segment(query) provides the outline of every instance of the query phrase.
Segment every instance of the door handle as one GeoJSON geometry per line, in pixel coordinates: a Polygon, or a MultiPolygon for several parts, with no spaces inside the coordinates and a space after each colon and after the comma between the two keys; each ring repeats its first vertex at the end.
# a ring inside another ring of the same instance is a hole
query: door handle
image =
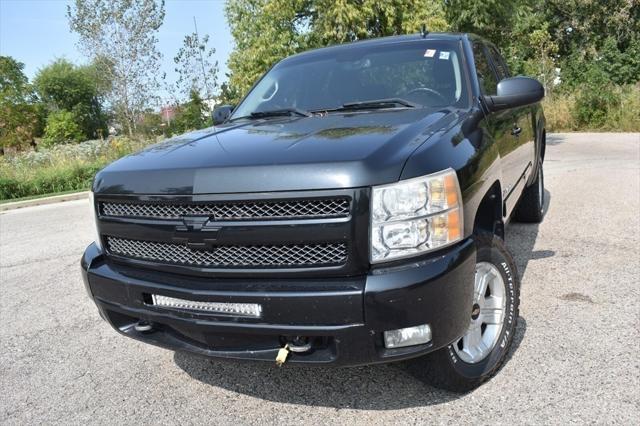
{"type": "Polygon", "coordinates": [[[516,127],[512,128],[512,135],[517,136],[519,136],[522,131],[522,128],[520,127],[516,127]]]}

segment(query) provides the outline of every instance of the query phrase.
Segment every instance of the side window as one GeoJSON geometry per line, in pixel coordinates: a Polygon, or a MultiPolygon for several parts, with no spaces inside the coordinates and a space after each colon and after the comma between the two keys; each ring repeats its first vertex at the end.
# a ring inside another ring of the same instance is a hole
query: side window
{"type": "Polygon", "coordinates": [[[497,80],[494,72],[490,65],[482,44],[478,43],[474,43],[473,46],[474,59],[477,75],[481,90],[484,95],[496,95],[497,80]]]}
{"type": "Polygon", "coordinates": [[[490,45],[489,50],[491,56],[497,73],[498,73],[499,81],[510,76],[510,73],[506,64],[504,60],[500,54],[495,47],[491,46],[490,45]]]}

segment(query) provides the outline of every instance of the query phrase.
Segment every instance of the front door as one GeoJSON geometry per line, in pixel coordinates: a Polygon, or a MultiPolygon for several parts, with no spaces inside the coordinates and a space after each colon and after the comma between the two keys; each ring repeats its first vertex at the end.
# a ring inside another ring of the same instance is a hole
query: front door
{"type": "MultiPolygon", "coordinates": [[[[533,169],[532,161],[535,157],[534,131],[532,106],[524,106],[505,111],[511,121],[510,136],[505,138],[497,145],[502,161],[503,178],[507,184],[507,188],[503,188],[507,215],[511,214],[525,188],[527,180],[533,169]]],[[[511,76],[505,61],[493,45],[486,45],[486,51],[498,82],[511,76]]]]}
{"type": "MultiPolygon", "coordinates": [[[[508,209],[503,214],[507,215],[511,213],[510,199],[518,183],[518,179],[522,172],[513,151],[518,147],[519,139],[516,135],[517,119],[513,110],[504,110],[490,113],[487,117],[485,130],[487,137],[493,140],[501,157],[502,181],[502,194],[508,209]]],[[[481,42],[475,42],[473,46],[475,66],[480,87],[483,95],[491,96],[496,94],[497,84],[501,78],[491,64],[489,53],[481,42]]]]}

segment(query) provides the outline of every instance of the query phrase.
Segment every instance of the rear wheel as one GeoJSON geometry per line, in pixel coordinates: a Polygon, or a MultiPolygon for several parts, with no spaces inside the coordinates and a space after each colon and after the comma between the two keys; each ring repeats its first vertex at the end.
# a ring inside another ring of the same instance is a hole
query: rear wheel
{"type": "Polygon", "coordinates": [[[469,309],[469,326],[466,332],[461,338],[450,345],[427,356],[425,365],[427,382],[435,386],[457,392],[464,392],[475,388],[494,375],[505,361],[508,352],[514,336],[519,309],[519,282],[514,261],[500,238],[496,236],[479,236],[477,240],[478,248],[474,284],[474,300],[469,309]]]}
{"type": "Polygon", "coordinates": [[[536,179],[530,186],[526,188],[522,196],[515,213],[515,219],[518,221],[528,223],[538,223],[542,222],[543,218],[544,203],[545,199],[544,194],[544,182],[543,165],[541,161],[539,162],[536,179]]]}

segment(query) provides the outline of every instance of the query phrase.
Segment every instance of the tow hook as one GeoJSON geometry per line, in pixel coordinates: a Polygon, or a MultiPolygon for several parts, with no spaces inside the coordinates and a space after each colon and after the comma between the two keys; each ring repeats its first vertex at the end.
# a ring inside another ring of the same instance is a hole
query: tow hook
{"type": "Polygon", "coordinates": [[[279,350],[276,359],[276,364],[281,367],[286,361],[290,352],[299,353],[304,353],[309,351],[312,346],[311,342],[309,338],[305,337],[296,336],[293,340],[286,343],[284,347],[279,350]]]}
{"type": "Polygon", "coordinates": [[[312,345],[309,338],[305,337],[296,336],[291,343],[289,341],[289,351],[297,353],[304,353],[310,350],[312,345]]]}
{"type": "Polygon", "coordinates": [[[134,327],[135,331],[143,333],[149,332],[153,330],[153,326],[148,322],[143,320],[141,320],[137,323],[136,323],[134,327]]]}

